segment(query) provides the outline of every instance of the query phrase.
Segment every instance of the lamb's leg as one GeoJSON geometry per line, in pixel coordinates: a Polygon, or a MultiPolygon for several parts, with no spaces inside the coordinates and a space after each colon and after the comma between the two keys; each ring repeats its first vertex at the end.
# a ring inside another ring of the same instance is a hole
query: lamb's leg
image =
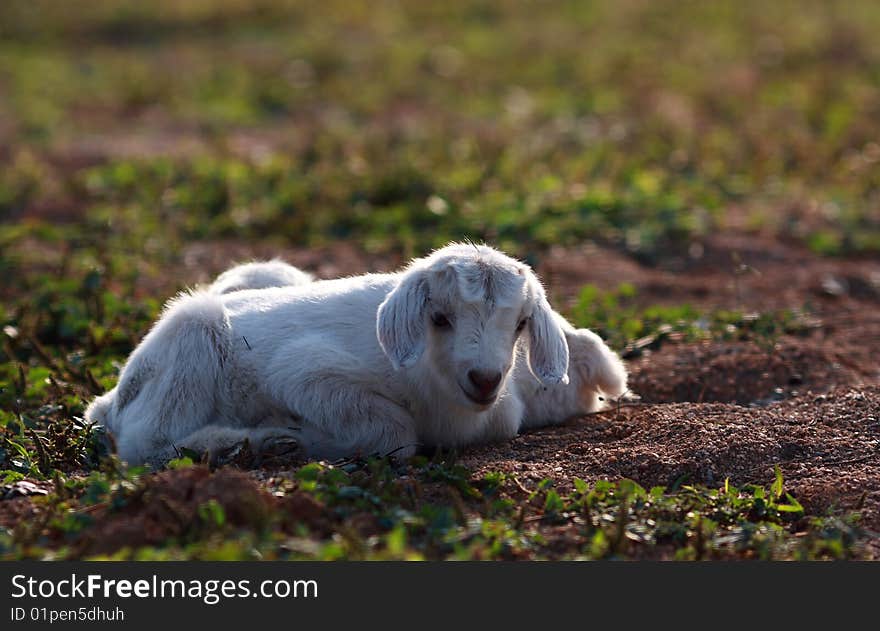
{"type": "Polygon", "coordinates": [[[87,420],[103,423],[114,437],[121,458],[131,463],[154,462],[165,458],[176,443],[213,421],[218,391],[231,358],[231,334],[227,315],[218,297],[204,292],[180,296],[169,303],[161,317],[129,358],[115,388],[92,403],[86,413],[87,420]]]}
{"type": "Polygon", "coordinates": [[[419,444],[415,429],[415,424],[409,412],[391,400],[364,387],[353,385],[342,375],[338,380],[325,376],[318,378],[326,385],[320,386],[315,382],[305,388],[311,390],[308,396],[300,396],[296,403],[303,412],[303,425],[300,435],[304,452],[313,458],[332,459],[355,456],[392,455],[398,458],[407,458],[415,454],[419,444]]]}
{"type": "Polygon", "coordinates": [[[303,338],[287,345],[278,355],[277,366],[267,366],[268,374],[283,375],[283,379],[268,383],[267,387],[275,400],[284,401],[288,411],[299,419],[301,448],[311,458],[333,459],[357,455],[394,455],[403,459],[413,455],[418,445],[415,423],[409,411],[371,385],[371,378],[359,379],[356,370],[360,360],[347,352],[329,347],[325,341],[303,338]],[[309,357],[309,362],[290,363],[289,357],[309,357]],[[350,367],[351,372],[339,370],[341,365],[350,367]]]}
{"type": "Polygon", "coordinates": [[[279,458],[290,458],[300,453],[299,446],[300,431],[293,427],[264,427],[242,428],[211,424],[200,429],[167,448],[158,459],[160,464],[178,456],[186,450],[194,452],[200,457],[207,456],[208,461],[213,465],[236,463],[248,465],[260,463],[268,459],[279,458]]]}
{"type": "Polygon", "coordinates": [[[523,427],[535,427],[563,422],[570,418],[599,410],[610,400],[615,400],[627,392],[627,372],[621,360],[604,342],[599,336],[587,329],[570,329],[565,332],[570,354],[569,369],[570,383],[545,387],[528,370],[526,362],[517,357],[515,378],[525,406],[523,427]]]}

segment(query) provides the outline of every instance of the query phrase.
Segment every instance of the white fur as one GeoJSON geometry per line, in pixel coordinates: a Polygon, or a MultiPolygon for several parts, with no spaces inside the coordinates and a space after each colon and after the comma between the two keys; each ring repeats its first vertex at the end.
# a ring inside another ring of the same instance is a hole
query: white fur
{"type": "Polygon", "coordinates": [[[222,273],[212,284],[209,289],[212,293],[223,294],[246,289],[260,289],[285,286],[294,286],[309,283],[314,279],[311,275],[278,259],[268,261],[252,262],[238,265],[222,273]]]}
{"type": "Polygon", "coordinates": [[[395,273],[312,282],[310,276],[279,261],[246,264],[224,272],[208,290],[184,293],[169,302],[157,323],[131,355],[115,388],[92,402],[85,415],[90,421],[103,423],[115,437],[121,458],[133,462],[164,463],[182,447],[218,453],[248,439],[253,450],[268,450],[280,442],[295,440],[304,454],[317,459],[376,453],[411,456],[418,445],[450,447],[510,438],[524,428],[557,423],[599,408],[599,392],[612,399],[626,392],[626,371],[618,357],[591,330],[574,328],[550,308],[541,285],[529,267],[487,246],[451,244],[395,273]],[[468,371],[502,376],[491,401],[478,395],[468,371]],[[439,313],[445,316],[450,326],[435,325],[439,313]]]}

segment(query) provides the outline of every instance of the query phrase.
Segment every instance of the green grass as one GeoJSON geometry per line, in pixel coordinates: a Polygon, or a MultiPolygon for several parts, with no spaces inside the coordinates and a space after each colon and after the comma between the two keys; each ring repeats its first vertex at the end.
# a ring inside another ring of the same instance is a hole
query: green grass
{"type": "MultiPolygon", "coordinates": [[[[396,466],[387,460],[354,461],[338,466],[310,463],[271,484],[275,496],[294,497],[314,511],[291,514],[289,504],[280,503],[271,511],[254,504],[245,516],[227,500],[210,498],[189,512],[174,510],[173,497],[162,494],[144,469],[122,470],[109,467],[84,479],[65,479],[56,473],[54,492],[35,501],[41,516],[0,536],[0,558],[28,558],[203,559],[207,560],[272,559],[599,559],[653,558],[687,560],[728,559],[844,559],[858,556],[861,534],[854,518],[808,518],[795,498],[784,491],[781,473],[769,488],[749,485],[738,489],[728,483],[717,489],[695,486],[644,489],[632,480],[586,482],[576,478],[570,491],[560,493],[547,478],[526,496],[508,475],[490,474],[478,480],[446,455],[396,466]],[[150,504],[163,504],[175,518],[173,533],[162,546],[123,547],[112,553],[91,553],[81,545],[81,535],[98,524],[139,512],[150,504]],[[227,510],[239,514],[229,520],[227,510]]],[[[187,458],[171,465],[178,470],[194,466],[187,458]]],[[[254,502],[251,496],[232,501],[254,502]]]]}
{"type": "Polygon", "coordinates": [[[341,237],[358,238],[374,249],[393,248],[413,253],[456,236],[485,237],[514,252],[525,253],[533,246],[593,239],[612,242],[650,260],[669,248],[732,222],[793,237],[823,253],[877,252],[880,247],[878,206],[880,91],[880,47],[873,35],[880,23],[880,9],[872,2],[682,3],[526,3],[323,3],[318,8],[295,2],[269,3],[170,1],[104,3],[73,13],[48,2],[9,0],[0,9],[0,74],[5,96],[0,105],[8,141],[0,183],[0,214],[12,215],[47,202],[73,205],[99,224],[114,216],[112,231],[151,233],[158,222],[176,240],[225,235],[253,238],[281,235],[288,241],[311,244],[341,237]],[[103,134],[117,138],[161,134],[153,157],[121,161],[99,150],[78,163],[53,159],[59,150],[103,134]],[[178,136],[200,138],[200,148],[175,157],[178,136]],[[235,135],[258,135],[259,147],[242,148],[235,135]]]}
{"type": "Polygon", "coordinates": [[[759,313],[716,309],[708,311],[698,309],[688,303],[643,305],[636,301],[637,289],[629,283],[623,283],[613,290],[603,291],[591,283],[582,288],[569,316],[574,325],[592,329],[625,358],[638,356],[646,348],[656,349],[668,340],[693,341],[711,339],[721,341],[753,341],[769,350],[782,335],[803,335],[816,326],[806,310],[783,309],[759,313]]]}
{"type": "MultiPolygon", "coordinates": [[[[648,265],[730,226],[803,244],[822,255],[876,255],[880,250],[880,4],[869,2],[513,2],[438,3],[151,0],[67,4],[46,0],[7,0],[0,4],[0,337],[0,474],[8,484],[23,477],[55,481],[52,495],[35,500],[49,515],[43,531],[0,532],[3,557],[59,555],[90,519],[90,509],[111,497],[123,503],[151,480],[148,474],[121,470],[108,458],[100,435],[81,421],[86,400],[114,384],[120,367],[168,297],[187,281],[177,274],[189,243],[241,241],[278,251],[352,240],[371,253],[413,255],[453,238],[485,239],[534,263],[548,247],[594,241],[626,252],[648,265]]],[[[530,557],[847,557],[854,553],[855,527],[833,517],[814,519],[779,507],[796,505],[765,490],[682,488],[658,494],[621,480],[560,492],[546,486],[519,511],[504,477],[476,480],[455,464],[423,462],[406,474],[383,462],[302,469],[284,492],[301,488],[334,511],[334,525],[323,535],[232,527],[215,505],[199,514],[183,539],[137,555],[178,558],[232,556],[488,558],[530,557]],[[462,504],[408,503],[394,488],[403,475],[459,493],[462,504]],[[340,526],[351,511],[367,512],[382,522],[377,535],[362,541],[340,526]],[[558,522],[578,529],[579,545],[559,551],[541,527],[558,522]],[[210,519],[223,534],[223,542],[203,534],[210,519]]],[[[570,315],[628,354],[671,337],[771,340],[807,327],[800,313],[703,313],[690,306],[644,306],[625,285],[607,293],[587,286],[570,315]]]]}

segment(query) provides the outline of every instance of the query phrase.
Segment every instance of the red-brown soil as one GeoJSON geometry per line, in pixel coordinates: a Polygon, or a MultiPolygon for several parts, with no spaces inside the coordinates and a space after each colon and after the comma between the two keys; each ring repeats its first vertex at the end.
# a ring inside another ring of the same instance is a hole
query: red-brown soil
{"type": "MultiPolygon", "coordinates": [[[[460,454],[463,463],[477,472],[502,471],[513,474],[529,490],[545,477],[554,478],[565,489],[575,476],[588,480],[628,477],[646,486],[680,483],[770,483],[779,464],[787,487],[812,515],[857,510],[868,533],[867,556],[880,558],[880,308],[880,260],[819,258],[798,247],[752,235],[730,235],[700,243],[698,259],[686,254],[643,265],[617,251],[593,245],[574,250],[552,250],[536,265],[559,309],[566,310],[586,282],[610,289],[625,281],[637,286],[637,300],[645,304],[690,304],[701,311],[719,308],[755,312],[778,309],[806,309],[812,324],[803,334],[760,340],[684,342],[673,339],[628,361],[632,389],[642,401],[523,435],[507,443],[475,447],[460,454]]],[[[212,498],[224,507],[228,519],[252,525],[265,511],[283,509],[320,527],[321,507],[301,494],[283,504],[263,488],[266,475],[249,475],[231,471],[214,474],[198,469],[160,473],[142,498],[116,516],[108,515],[78,543],[82,553],[110,552],[123,546],[147,545],[171,536],[181,538],[201,527],[194,507],[212,498]]],[[[401,261],[373,256],[347,243],[309,250],[269,250],[236,243],[195,243],[183,254],[183,273],[189,283],[205,282],[234,261],[278,256],[324,277],[396,268],[401,261]]],[[[0,502],[0,526],[36,517],[26,497],[0,502]]],[[[353,524],[357,531],[374,526],[353,524]]]]}
{"type": "Polygon", "coordinates": [[[814,515],[832,508],[850,510],[863,503],[864,524],[874,530],[880,529],[880,387],[872,386],[859,389],[840,387],[825,395],[805,395],[768,406],[756,408],[717,403],[681,403],[624,407],[527,434],[505,444],[491,445],[469,451],[461,461],[481,473],[499,469],[516,475],[528,489],[546,476],[569,482],[573,476],[589,480],[630,478],[647,487],[685,482],[718,485],[729,479],[734,484],[771,481],[775,464],[780,466],[788,487],[814,515]]]}
{"type": "MultiPolygon", "coordinates": [[[[499,471],[514,473],[527,488],[548,476],[566,486],[574,476],[589,479],[630,477],[644,486],[672,484],[679,480],[714,485],[728,478],[734,483],[769,483],[778,463],[789,488],[812,514],[858,509],[871,538],[868,548],[877,554],[880,529],[880,309],[880,260],[819,258],[801,247],[755,235],[733,233],[707,240],[685,251],[645,265],[615,250],[591,244],[579,249],[553,249],[536,266],[561,310],[572,304],[581,286],[590,282],[608,290],[628,281],[637,287],[637,300],[644,304],[690,304],[700,310],[725,309],[753,312],[783,309],[807,310],[812,324],[804,333],[767,340],[670,342],[629,361],[631,390],[641,396],[641,402],[521,436],[508,443],[473,448],[462,454],[462,462],[478,472],[499,471]]],[[[274,253],[323,277],[394,268],[400,261],[381,261],[345,244],[319,251],[274,253]]],[[[194,270],[217,272],[228,263],[228,249],[204,243],[191,249],[194,270]]],[[[266,255],[260,252],[234,250],[234,260],[266,255]]]]}

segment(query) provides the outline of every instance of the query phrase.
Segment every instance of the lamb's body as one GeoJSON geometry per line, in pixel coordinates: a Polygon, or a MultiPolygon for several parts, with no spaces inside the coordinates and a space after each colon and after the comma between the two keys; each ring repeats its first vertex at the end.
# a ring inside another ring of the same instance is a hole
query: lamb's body
{"type": "Polygon", "coordinates": [[[625,371],[616,356],[590,331],[573,329],[562,317],[552,312],[549,320],[563,335],[572,358],[571,383],[540,383],[529,364],[529,343],[514,341],[512,362],[491,406],[477,406],[464,397],[449,396],[450,367],[439,366],[434,347],[443,345],[443,331],[423,332],[429,351],[398,361],[377,334],[377,316],[392,293],[406,282],[411,271],[315,282],[283,272],[278,285],[294,279],[295,285],[223,292],[216,288],[178,296],[127,362],[116,388],[94,401],[87,412],[88,419],[104,423],[115,437],[121,457],[132,462],[164,462],[182,447],[219,453],[248,438],[254,450],[270,449],[279,442],[294,441],[308,457],[329,458],[371,453],[409,455],[420,445],[458,446],[513,437],[521,428],[557,422],[596,409],[599,389],[614,398],[625,391],[625,371]]]}

